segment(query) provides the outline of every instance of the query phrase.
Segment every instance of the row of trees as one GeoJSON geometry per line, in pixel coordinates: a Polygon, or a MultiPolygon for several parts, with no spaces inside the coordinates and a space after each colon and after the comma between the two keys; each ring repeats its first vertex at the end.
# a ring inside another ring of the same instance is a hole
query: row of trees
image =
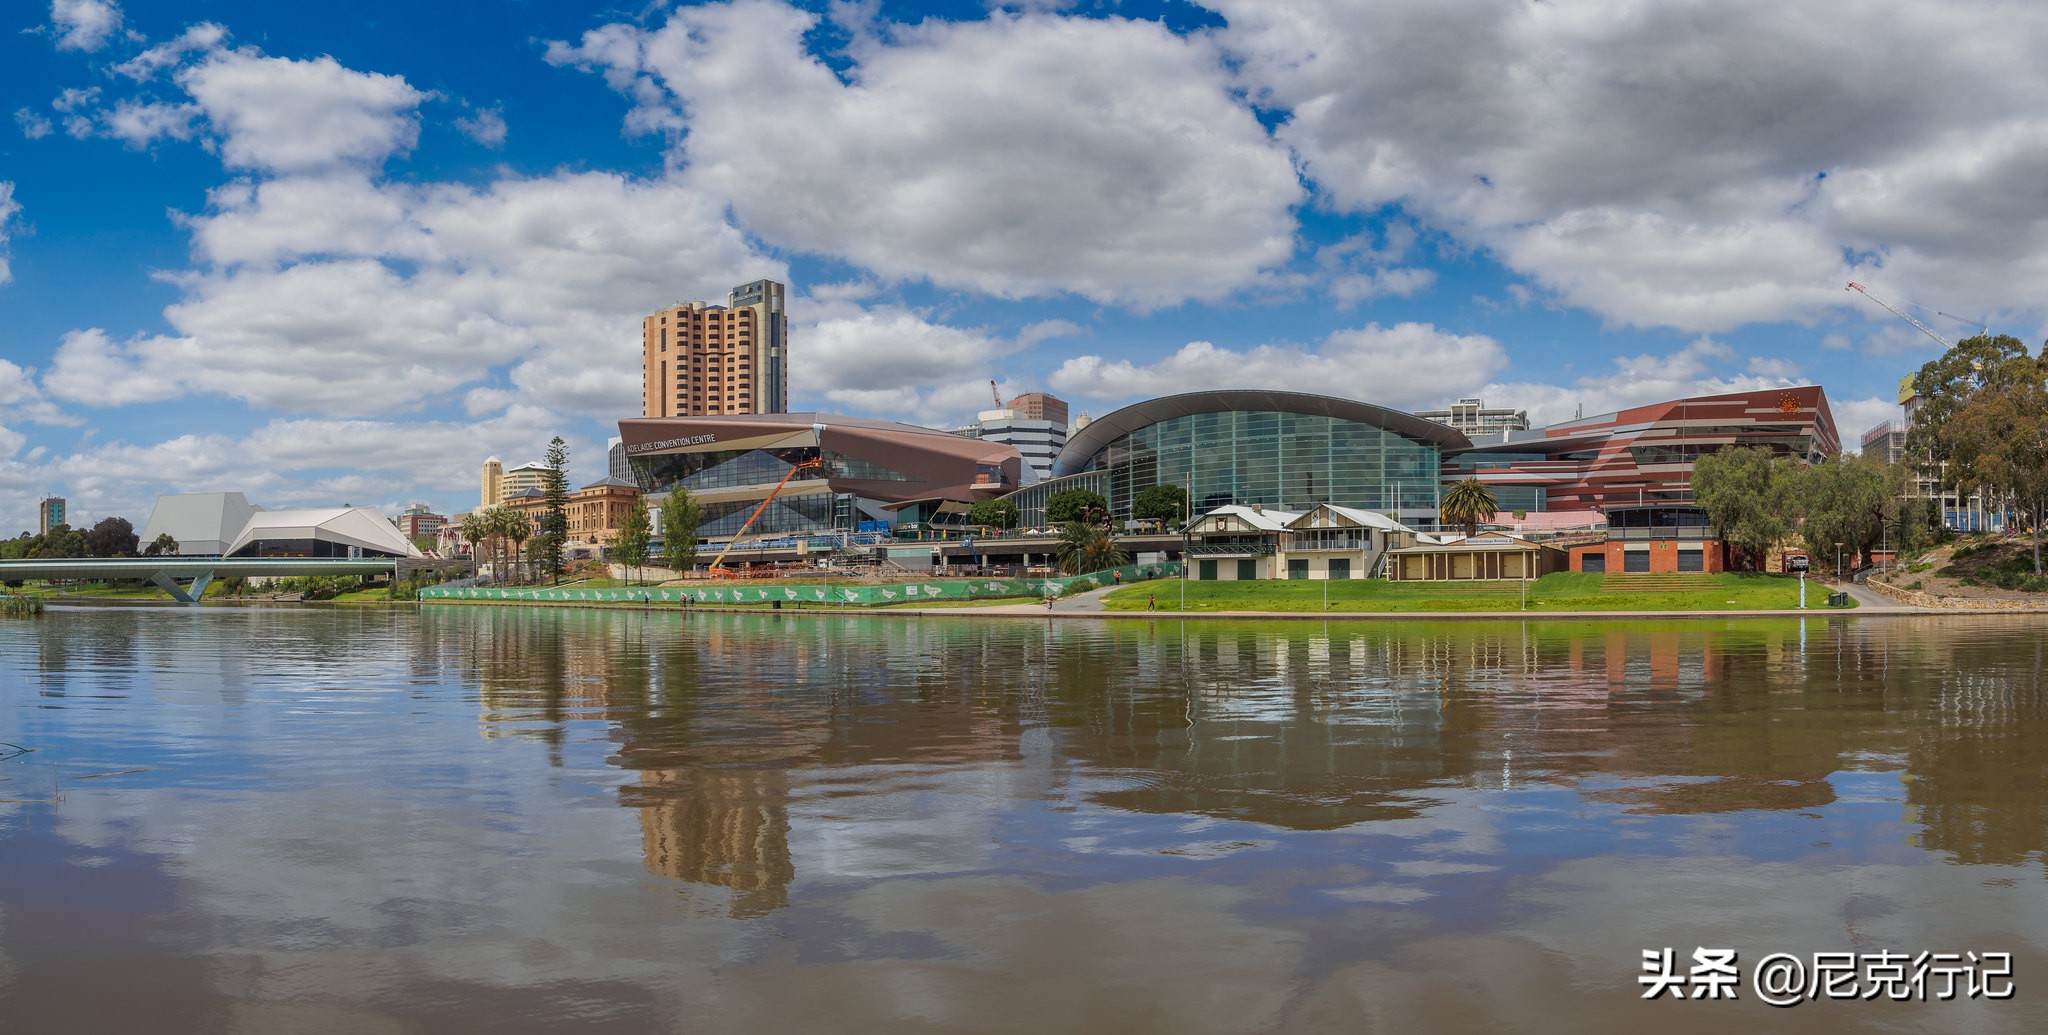
{"type": "Polygon", "coordinates": [[[87,530],[76,529],[66,524],[59,524],[42,534],[23,533],[15,539],[0,541],[0,559],[109,558],[177,554],[179,544],[167,533],[161,534],[146,548],[140,548],[140,539],[129,519],[107,516],[87,530]]]}
{"type": "Polygon", "coordinates": [[[481,564],[487,557],[490,561],[494,581],[503,582],[518,577],[514,569],[524,546],[535,534],[534,524],[525,513],[503,506],[492,506],[477,509],[464,517],[458,527],[458,535],[471,545],[471,556],[481,564]]]}
{"type": "Polygon", "coordinates": [[[1759,566],[1767,551],[1797,530],[1811,550],[1864,556],[1883,546],[1912,550],[1929,542],[1940,528],[1930,501],[1911,499],[1912,471],[1907,464],[1891,464],[1875,454],[1837,456],[1810,466],[1760,447],[1728,448],[1696,460],[1692,481],[1694,499],[1729,544],[1759,566]]]}
{"type": "Polygon", "coordinates": [[[2042,575],[2041,527],[2048,508],[2048,345],[2037,356],[2012,335],[1979,335],[1960,342],[1917,372],[1912,383],[1921,400],[1908,441],[1909,463],[1889,464],[1874,455],[1836,457],[1809,467],[1761,449],[1730,449],[1698,459],[1693,478],[1694,497],[1733,546],[1759,556],[1796,528],[1811,548],[1863,554],[1889,541],[1903,549],[1917,549],[1941,532],[1941,516],[1935,501],[1913,497],[1913,464],[1926,463],[1939,472],[1943,488],[1967,493],[1981,489],[2031,518],[2034,574],[2042,575]]]}
{"type": "MultiPolygon", "coordinates": [[[[1090,490],[1075,488],[1052,494],[1047,501],[1047,521],[1062,526],[1072,522],[1101,523],[1109,520],[1109,501],[1100,494],[1090,490]]],[[[1188,520],[1188,498],[1184,489],[1176,485],[1157,484],[1140,491],[1133,500],[1131,517],[1140,520],[1157,520],[1176,527],[1188,520]]],[[[968,513],[968,523],[1000,529],[1013,529],[1019,525],[1020,513],[1015,503],[1007,499],[991,499],[977,502],[968,513]]]]}
{"type": "MultiPolygon", "coordinates": [[[[688,490],[678,482],[672,486],[662,503],[661,517],[664,565],[679,574],[687,575],[695,566],[700,507],[688,490]]],[[[650,560],[652,532],[650,510],[644,498],[636,497],[612,546],[611,556],[630,570],[645,567],[650,560]]]]}

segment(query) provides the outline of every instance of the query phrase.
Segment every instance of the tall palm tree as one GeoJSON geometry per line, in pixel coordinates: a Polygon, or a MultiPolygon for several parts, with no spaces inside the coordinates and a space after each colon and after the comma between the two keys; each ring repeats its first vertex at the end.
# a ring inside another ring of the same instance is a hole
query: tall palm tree
{"type": "Polygon", "coordinates": [[[526,514],[508,507],[499,507],[494,518],[497,533],[510,541],[510,565],[516,569],[524,555],[523,550],[524,543],[534,535],[533,521],[526,514]]]}
{"type": "Polygon", "coordinates": [[[479,509],[464,516],[458,528],[458,536],[471,545],[472,567],[480,569],[480,545],[491,533],[486,507],[479,509]]]}
{"type": "Polygon", "coordinates": [[[1492,520],[1499,510],[1498,500],[1477,478],[1469,478],[1455,484],[1440,500],[1441,523],[1463,525],[1467,537],[1474,535],[1480,522],[1492,520]]]}
{"type": "Polygon", "coordinates": [[[1128,563],[1128,555],[1118,548],[1110,532],[1102,527],[1081,522],[1069,522],[1064,528],[1056,552],[1063,571],[1070,575],[1078,575],[1118,567],[1128,563]]]}

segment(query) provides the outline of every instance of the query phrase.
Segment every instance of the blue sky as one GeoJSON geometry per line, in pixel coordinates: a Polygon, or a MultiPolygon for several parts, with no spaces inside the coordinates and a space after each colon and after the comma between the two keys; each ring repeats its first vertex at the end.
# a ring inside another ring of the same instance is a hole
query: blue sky
{"type": "MultiPolygon", "coordinates": [[[[638,316],[766,275],[791,284],[793,407],[949,425],[988,405],[988,387],[1051,391],[1096,414],[1153,394],[1228,386],[1322,391],[1415,410],[1476,394],[1549,421],[1688,394],[1820,382],[1849,438],[1895,413],[1895,383],[1939,346],[1843,288],[1845,280],[2039,339],[2048,271],[2048,121],[2039,115],[2048,12],[2005,4],[1877,1],[1854,20],[1753,0],[1047,0],[1008,4],[757,0],[630,6],[544,2],[312,5],[196,0],[173,5],[60,0],[7,6],[0,44],[0,530],[30,527],[39,494],[66,494],[79,521],[120,513],[140,523],[160,491],[240,490],[262,504],[472,507],[481,458],[535,459],[555,433],[570,441],[578,481],[601,476],[603,440],[638,407],[638,316]]],[[[1923,312],[1947,336],[1967,329],[1923,312]]]]}

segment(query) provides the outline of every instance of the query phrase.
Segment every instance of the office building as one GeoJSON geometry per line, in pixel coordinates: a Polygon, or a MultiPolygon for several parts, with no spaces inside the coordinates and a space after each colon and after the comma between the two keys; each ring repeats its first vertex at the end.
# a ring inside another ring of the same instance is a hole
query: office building
{"type": "Polygon", "coordinates": [[[1020,419],[1049,421],[1065,429],[1069,418],[1069,409],[1067,403],[1047,393],[1033,392],[1016,396],[1007,405],[1020,419]]]}
{"type": "Polygon", "coordinates": [[[654,418],[787,412],[787,326],[784,306],[785,286],[775,281],[759,280],[733,289],[724,307],[701,301],[678,303],[643,318],[643,416],[654,418]]]}
{"type": "Polygon", "coordinates": [[[478,507],[483,508],[497,505],[502,501],[504,493],[503,486],[504,471],[502,463],[497,457],[491,456],[483,463],[481,471],[481,488],[478,507]]]}
{"type": "Polygon", "coordinates": [[[38,521],[38,535],[45,535],[53,528],[67,523],[66,499],[58,496],[49,496],[40,500],[37,507],[38,521]]]}
{"type": "Polygon", "coordinates": [[[528,490],[544,491],[550,469],[543,463],[536,461],[520,465],[505,471],[501,481],[501,496],[492,503],[504,502],[528,490]]]}
{"type": "MultiPolygon", "coordinates": [[[[1066,444],[1067,434],[1064,418],[1065,405],[1053,399],[1061,420],[1026,417],[1023,411],[1013,407],[979,412],[975,423],[953,429],[952,434],[1013,446],[1025,462],[1024,484],[1033,484],[1049,477],[1053,463],[1066,444]]],[[[1041,405],[1036,412],[1047,412],[1041,405]]]]}
{"type": "Polygon", "coordinates": [[[1418,411],[1415,416],[1447,425],[1470,436],[1486,436],[1529,430],[1530,422],[1526,411],[1509,408],[1487,408],[1480,398],[1464,398],[1448,408],[1437,410],[1418,411]]]}
{"type": "Polygon", "coordinates": [[[416,503],[401,513],[397,521],[400,532],[409,541],[416,541],[423,537],[435,537],[441,528],[449,522],[446,516],[434,513],[423,503],[416,503]]]}
{"type": "Polygon", "coordinates": [[[614,436],[607,441],[607,465],[609,477],[624,482],[632,482],[632,474],[630,461],[625,452],[622,438],[614,436]]]}

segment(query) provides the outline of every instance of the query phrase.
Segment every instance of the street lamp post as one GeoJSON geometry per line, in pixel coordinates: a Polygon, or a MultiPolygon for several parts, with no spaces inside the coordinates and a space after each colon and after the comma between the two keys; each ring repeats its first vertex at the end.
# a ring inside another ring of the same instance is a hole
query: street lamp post
{"type": "Polygon", "coordinates": [[[1183,536],[1183,547],[1180,586],[1180,611],[1185,613],[1186,593],[1192,559],[1190,553],[1190,539],[1192,519],[1191,470],[1184,477],[1183,536]]]}
{"type": "Polygon", "coordinates": [[[1843,577],[1844,567],[1844,543],[1838,541],[1836,544],[1838,556],[1838,582],[1843,577]]]}

